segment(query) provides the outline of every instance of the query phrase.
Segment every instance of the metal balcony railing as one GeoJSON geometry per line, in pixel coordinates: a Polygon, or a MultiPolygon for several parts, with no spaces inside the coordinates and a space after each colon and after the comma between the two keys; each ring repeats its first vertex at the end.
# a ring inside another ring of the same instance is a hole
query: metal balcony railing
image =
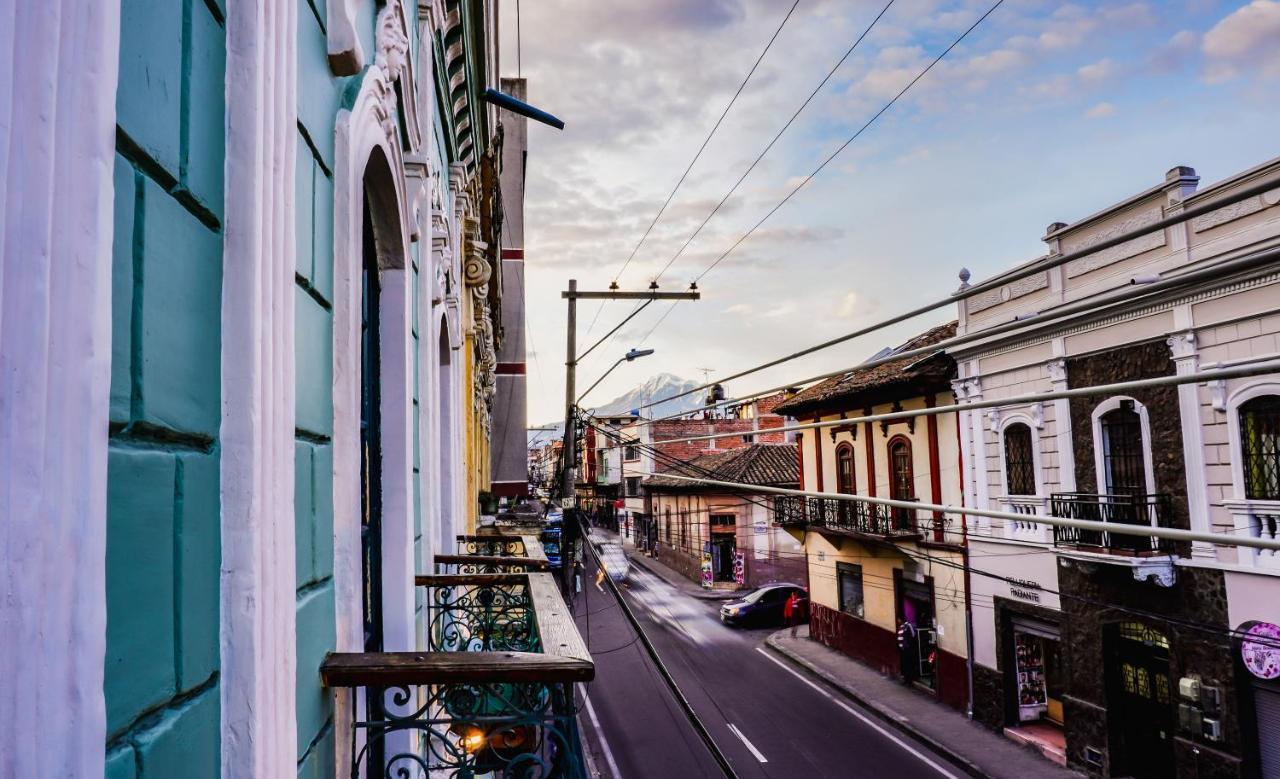
{"type": "Polygon", "coordinates": [[[859,501],[793,496],[778,496],[774,501],[775,522],[782,526],[807,526],[877,536],[893,536],[918,535],[920,526],[918,510],[893,507],[859,501]]]}
{"type": "Polygon", "coordinates": [[[465,575],[478,574],[523,573],[549,570],[549,564],[540,541],[535,535],[458,535],[458,554],[436,555],[434,559],[436,573],[465,575]]]}
{"type": "Polygon", "coordinates": [[[325,685],[356,690],[358,718],[352,724],[350,776],[413,778],[432,776],[559,777],[586,778],[577,724],[576,684],[594,679],[594,664],[550,573],[416,576],[417,585],[427,588],[427,652],[330,653],[320,672],[325,685]]]}
{"type": "MultiPolygon", "coordinates": [[[[1050,496],[1050,515],[1058,517],[1119,524],[1170,528],[1172,515],[1170,495],[1134,493],[1117,494],[1056,493],[1050,496]]],[[[1053,530],[1054,544],[1058,546],[1071,546],[1132,555],[1147,554],[1168,554],[1174,551],[1173,542],[1155,537],[1055,526],[1053,530]]]]}

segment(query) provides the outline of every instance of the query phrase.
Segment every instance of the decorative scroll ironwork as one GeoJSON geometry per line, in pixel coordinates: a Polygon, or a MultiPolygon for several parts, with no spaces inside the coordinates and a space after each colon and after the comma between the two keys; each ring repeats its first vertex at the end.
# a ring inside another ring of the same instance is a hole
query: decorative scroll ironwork
{"type": "Polygon", "coordinates": [[[526,562],[520,562],[520,558],[511,558],[511,562],[494,563],[485,561],[458,563],[436,563],[436,573],[443,574],[471,575],[478,574],[517,573],[529,573],[542,570],[539,566],[526,562]]]}
{"type": "Polygon", "coordinates": [[[776,523],[783,526],[813,526],[879,536],[910,535],[918,534],[917,511],[858,501],[792,496],[781,496],[774,499],[774,514],[776,523]]]}
{"type": "MultiPolygon", "coordinates": [[[[1056,493],[1050,496],[1050,514],[1057,517],[1121,524],[1171,528],[1171,497],[1167,494],[1149,494],[1131,493],[1106,495],[1079,493],[1056,493]]],[[[1090,547],[1133,554],[1153,552],[1170,553],[1174,548],[1173,542],[1163,538],[1054,526],[1054,545],[1090,547]]]]}
{"type": "Polygon", "coordinates": [[[451,652],[466,651],[539,651],[540,643],[528,583],[499,584],[461,584],[430,587],[428,603],[429,621],[428,637],[430,650],[451,652]]]}
{"type": "Polygon", "coordinates": [[[502,536],[475,536],[461,535],[457,537],[460,555],[497,556],[527,556],[527,551],[523,539],[518,537],[502,536]]]}
{"type": "Polygon", "coordinates": [[[527,779],[585,778],[581,747],[576,721],[577,707],[572,683],[460,683],[456,684],[365,688],[371,700],[382,700],[382,716],[353,723],[351,779],[367,776],[394,779],[443,776],[458,779],[469,779],[482,775],[527,779]],[[371,764],[379,752],[386,755],[382,766],[371,764]]]}

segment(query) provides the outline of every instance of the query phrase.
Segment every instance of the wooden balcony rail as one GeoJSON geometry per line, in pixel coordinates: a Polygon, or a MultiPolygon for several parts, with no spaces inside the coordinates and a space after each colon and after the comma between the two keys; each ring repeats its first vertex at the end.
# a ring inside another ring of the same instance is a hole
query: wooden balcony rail
{"type": "Polygon", "coordinates": [[[365,718],[353,723],[350,776],[424,776],[585,777],[576,717],[575,684],[594,679],[594,664],[550,573],[430,575],[416,577],[417,584],[428,589],[429,652],[329,653],[320,669],[322,681],[329,687],[355,688],[364,701],[365,718]]]}
{"type": "Polygon", "coordinates": [[[437,574],[527,573],[550,570],[550,566],[539,538],[531,535],[461,535],[457,536],[459,555],[435,555],[434,561],[437,574]]]}
{"type": "MultiPolygon", "coordinates": [[[[1089,520],[1119,524],[1171,528],[1171,497],[1167,494],[1124,493],[1119,494],[1055,493],[1050,496],[1050,515],[1058,517],[1089,520]]],[[[1174,542],[1161,538],[1055,526],[1053,530],[1054,545],[1089,548],[1110,553],[1133,555],[1174,553],[1174,542]]]]}

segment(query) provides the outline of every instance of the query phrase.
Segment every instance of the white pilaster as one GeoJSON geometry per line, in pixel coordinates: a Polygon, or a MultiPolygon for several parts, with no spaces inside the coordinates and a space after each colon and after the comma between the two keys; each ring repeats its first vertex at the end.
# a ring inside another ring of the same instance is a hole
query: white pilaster
{"type": "Polygon", "coordinates": [[[0,43],[11,64],[0,77],[0,351],[0,685],[0,776],[102,776],[106,725],[103,692],[106,616],[105,583],[107,439],[111,324],[112,181],[120,14],[118,2],[87,3],[59,0],[43,3],[6,3],[0,28],[0,43]]]}
{"type": "Polygon", "coordinates": [[[297,771],[294,489],[295,353],[294,345],[296,70],[296,2],[230,0],[227,9],[227,104],[225,229],[222,313],[221,533],[222,543],[221,618],[221,770],[224,777],[283,776],[297,771]]]}
{"type": "MultiPolygon", "coordinates": [[[[1072,430],[1070,400],[1060,398],[1053,401],[1055,430],[1058,466],[1058,492],[1074,492],[1077,488],[1072,430]]],[[[1054,358],[1045,365],[1051,384],[1051,391],[1058,392],[1068,389],[1068,379],[1065,358],[1065,344],[1063,338],[1055,338],[1052,342],[1054,358]]]]}
{"type": "MultiPolygon", "coordinates": [[[[1184,457],[1186,491],[1191,530],[1198,532],[1209,532],[1210,528],[1204,445],[1197,384],[1183,384],[1178,386],[1179,409],[1184,457]]],[[[1194,373],[1199,369],[1198,352],[1194,330],[1188,329],[1167,338],[1178,376],[1194,373]]],[[[1214,559],[1216,555],[1212,545],[1202,542],[1193,542],[1192,557],[1214,559]]],[[[1175,320],[1188,320],[1177,324],[1190,326],[1189,306],[1181,306],[1175,313],[1175,320]]]]}

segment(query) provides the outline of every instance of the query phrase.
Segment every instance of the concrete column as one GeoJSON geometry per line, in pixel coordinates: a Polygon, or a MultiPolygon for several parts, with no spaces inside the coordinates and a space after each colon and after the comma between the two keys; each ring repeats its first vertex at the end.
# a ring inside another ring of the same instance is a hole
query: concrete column
{"type": "MultiPolygon", "coordinates": [[[[1201,425],[1198,386],[1194,384],[1183,384],[1178,386],[1179,409],[1183,446],[1187,500],[1191,531],[1210,532],[1208,499],[1206,485],[1207,480],[1204,451],[1203,431],[1201,425]]],[[[1199,371],[1198,352],[1194,330],[1188,329],[1170,336],[1167,340],[1179,376],[1199,371]]],[[[1192,542],[1192,557],[1215,560],[1216,556],[1213,546],[1204,542],[1192,542]]],[[[1175,320],[1189,319],[1190,313],[1185,306],[1183,311],[1175,311],[1175,320]]]]}
{"type": "Polygon", "coordinates": [[[103,688],[106,629],[106,477],[111,348],[112,187],[120,17],[119,3],[57,0],[43,3],[7,3],[0,35],[12,64],[0,77],[0,300],[0,592],[0,670],[0,777],[102,776],[106,722],[103,688]]]}

